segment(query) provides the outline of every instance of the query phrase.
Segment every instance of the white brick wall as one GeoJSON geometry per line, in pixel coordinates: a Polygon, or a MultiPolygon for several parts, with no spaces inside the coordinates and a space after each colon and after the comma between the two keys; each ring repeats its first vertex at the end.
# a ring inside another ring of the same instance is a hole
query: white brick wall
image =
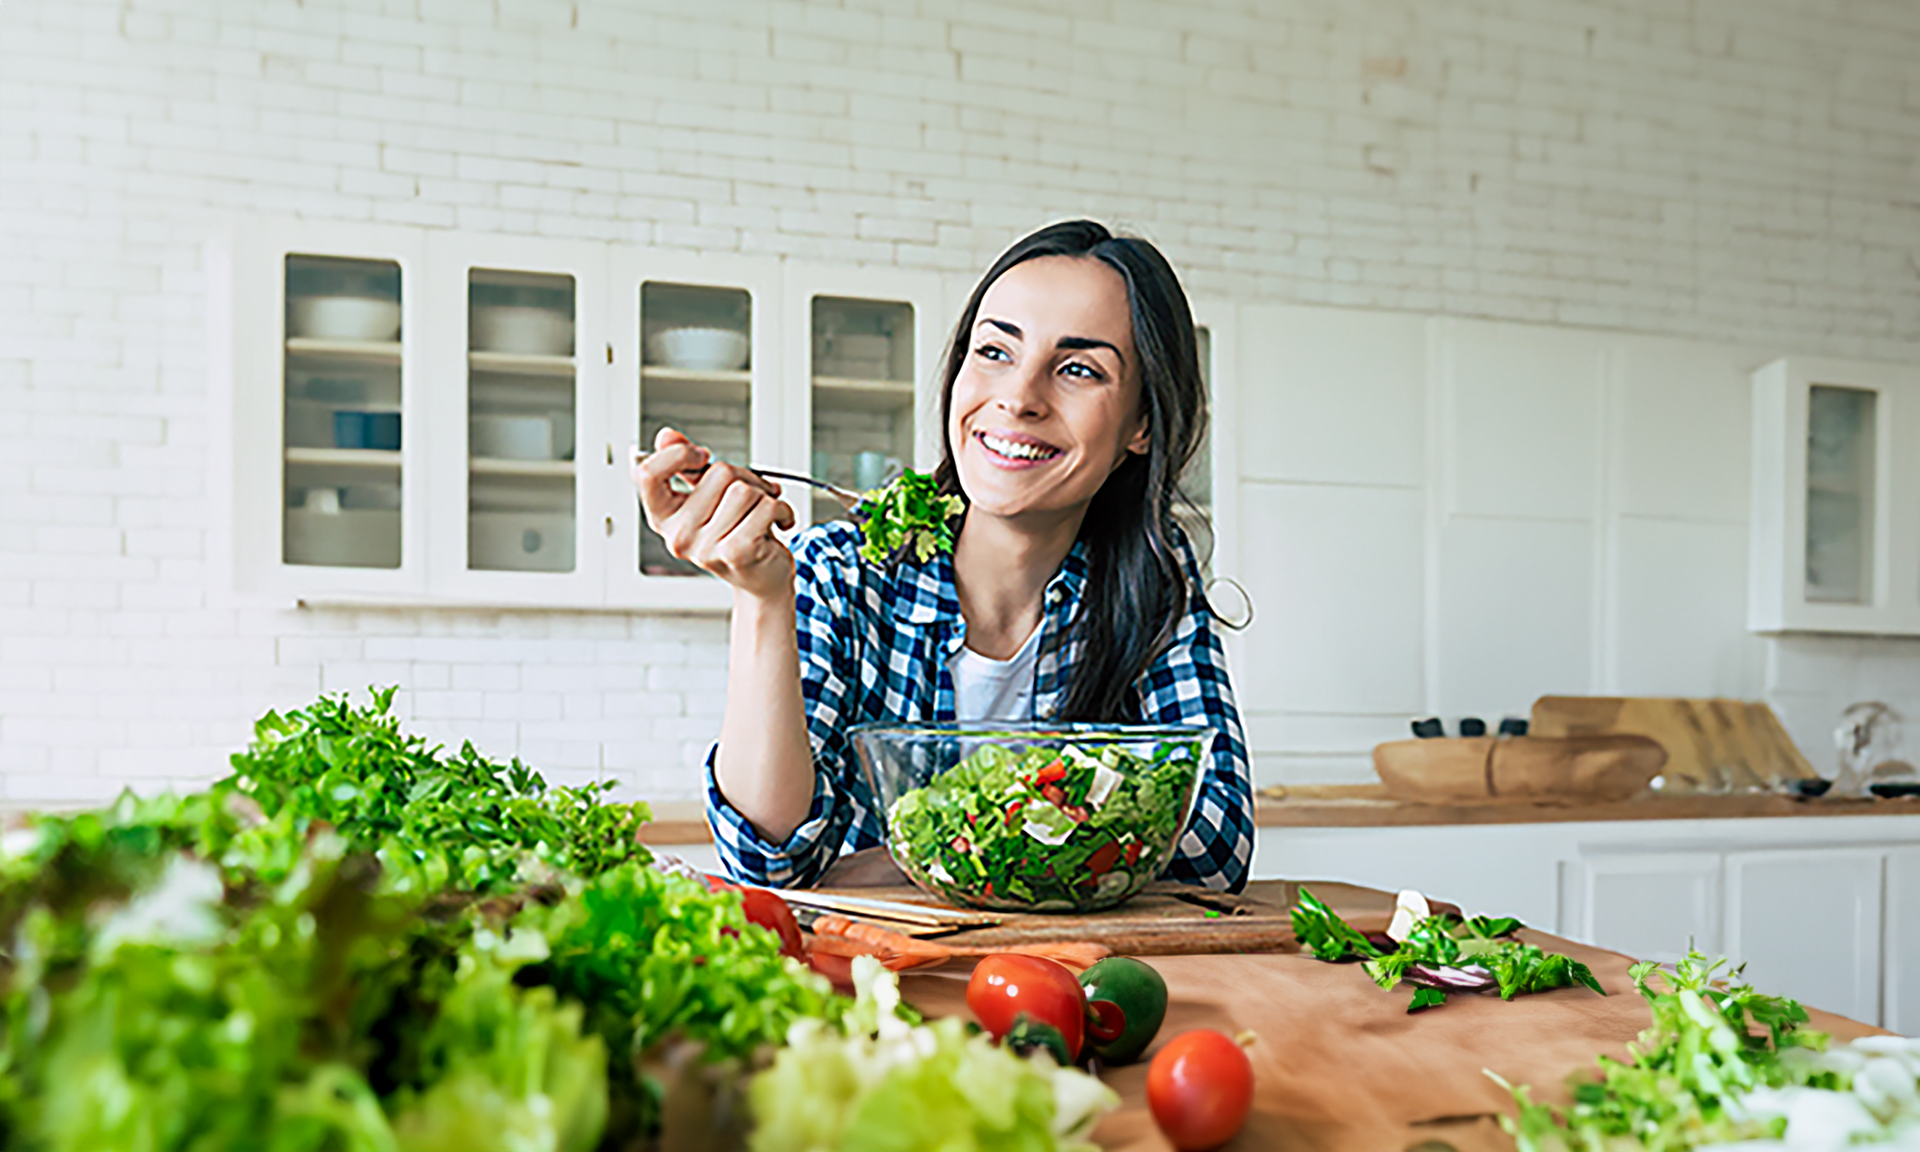
{"type": "MultiPolygon", "coordinates": [[[[1867,358],[1911,359],[1920,341],[1919,9],[1773,0],[1228,3],[733,0],[697,5],[656,0],[8,0],[0,5],[0,800],[47,803],[211,777],[259,710],[378,680],[409,685],[402,706],[432,733],[522,755],[562,776],[611,775],[659,799],[693,796],[698,756],[717,726],[724,630],[720,621],[582,614],[398,612],[238,612],[210,607],[204,458],[209,432],[202,241],[225,213],[244,210],[958,270],[979,268],[1015,234],[1049,218],[1088,213],[1139,228],[1166,245],[1196,294],[1247,301],[1287,300],[1624,328],[1867,358]]],[[[1841,651],[1859,692],[1914,675],[1909,645],[1841,651]]]]}

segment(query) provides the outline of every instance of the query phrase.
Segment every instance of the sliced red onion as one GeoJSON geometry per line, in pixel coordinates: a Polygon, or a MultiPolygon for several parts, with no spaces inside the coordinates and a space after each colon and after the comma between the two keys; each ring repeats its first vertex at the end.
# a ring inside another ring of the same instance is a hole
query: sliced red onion
{"type": "Polygon", "coordinates": [[[1490,971],[1478,966],[1457,967],[1424,965],[1415,964],[1403,969],[1400,976],[1405,982],[1452,992],[1480,992],[1497,991],[1499,984],[1490,971]]]}

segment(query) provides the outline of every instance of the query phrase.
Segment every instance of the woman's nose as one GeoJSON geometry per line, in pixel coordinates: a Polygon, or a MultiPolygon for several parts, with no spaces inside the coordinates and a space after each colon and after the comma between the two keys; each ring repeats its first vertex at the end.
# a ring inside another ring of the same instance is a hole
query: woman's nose
{"type": "Polygon", "coordinates": [[[1044,363],[1021,364],[1002,375],[994,399],[997,406],[1010,415],[1025,418],[1040,418],[1046,414],[1046,388],[1048,381],[1048,370],[1044,363]]]}

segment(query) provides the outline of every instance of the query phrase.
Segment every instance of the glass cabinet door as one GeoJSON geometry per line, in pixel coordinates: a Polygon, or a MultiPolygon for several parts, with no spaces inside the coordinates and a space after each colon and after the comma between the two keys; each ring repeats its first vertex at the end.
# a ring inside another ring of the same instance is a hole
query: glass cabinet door
{"type": "Polygon", "coordinates": [[[284,256],[283,438],[281,562],[287,565],[339,568],[394,569],[401,567],[403,482],[402,423],[403,384],[401,266],[397,261],[289,253],[284,256]]]}
{"type": "Polygon", "coordinates": [[[575,473],[578,385],[575,365],[577,280],[571,275],[476,267],[467,272],[467,566],[471,571],[567,573],[576,570],[577,507],[575,473]]]}
{"type": "MultiPolygon", "coordinates": [[[[1212,421],[1195,454],[1181,477],[1178,491],[1184,499],[1175,503],[1174,518],[1187,535],[1205,575],[1210,575],[1214,549],[1213,504],[1213,462],[1212,441],[1219,428],[1217,414],[1209,404],[1212,421]]],[[[1211,394],[1212,388],[1212,338],[1209,328],[1200,325],[1196,330],[1198,360],[1203,383],[1211,394]]]]}
{"type": "Polygon", "coordinates": [[[1876,469],[1877,395],[1871,390],[1815,384],[1808,389],[1805,552],[1805,594],[1808,602],[1864,604],[1874,600],[1873,577],[1876,469]]]}
{"type": "MultiPolygon", "coordinates": [[[[755,318],[751,293],[742,288],[646,279],[639,291],[640,375],[638,444],[650,450],[662,428],[672,427],[711,451],[714,459],[745,465],[750,463],[754,409],[752,337],[755,318]]],[[[640,529],[639,570],[645,576],[706,578],[695,565],[671,555],[664,540],[643,522],[640,529]]]]}
{"type": "Polygon", "coordinates": [[[1899,364],[1796,357],[1772,361],[1752,373],[1752,513],[1749,525],[1748,629],[1763,634],[1810,632],[1920,636],[1920,457],[1898,451],[1898,445],[1920,442],[1920,372],[1899,364]]]}
{"type": "MultiPolygon", "coordinates": [[[[914,463],[916,334],[918,319],[912,302],[823,295],[812,297],[808,330],[810,341],[810,475],[856,492],[877,488],[914,463]]],[[[811,491],[811,521],[848,517],[848,512],[836,498],[816,489],[811,491]]]]}

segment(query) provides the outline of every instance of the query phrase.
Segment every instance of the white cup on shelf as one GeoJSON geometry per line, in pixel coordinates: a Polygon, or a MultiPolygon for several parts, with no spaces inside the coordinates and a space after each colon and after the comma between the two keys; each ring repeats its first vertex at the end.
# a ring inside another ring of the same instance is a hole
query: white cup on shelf
{"type": "Polygon", "coordinates": [[[341,510],[341,493],[338,488],[326,487],[316,487],[306,489],[303,497],[302,508],[308,512],[325,515],[337,515],[341,510]]]}

